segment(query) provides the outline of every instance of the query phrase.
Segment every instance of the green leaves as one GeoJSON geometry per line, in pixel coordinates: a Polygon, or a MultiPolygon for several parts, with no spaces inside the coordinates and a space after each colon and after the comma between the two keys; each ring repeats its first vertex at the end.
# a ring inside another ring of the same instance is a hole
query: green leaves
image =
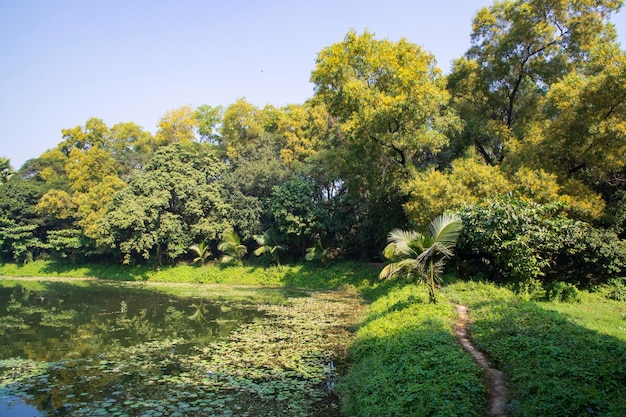
{"type": "Polygon", "coordinates": [[[209,145],[184,146],[179,144],[173,144],[159,150],[140,174],[124,189],[116,194],[102,223],[103,228],[102,241],[120,250],[127,261],[138,260],[138,255],[146,260],[151,259],[161,264],[165,260],[171,260],[185,253],[194,241],[217,238],[218,234],[228,226],[226,215],[228,207],[222,200],[220,184],[217,179],[224,167],[209,145]]]}
{"type": "Polygon", "coordinates": [[[443,215],[434,219],[429,226],[429,235],[424,235],[414,231],[407,231],[395,229],[390,232],[388,238],[388,244],[383,251],[383,255],[392,262],[385,266],[379,275],[381,279],[388,278],[400,272],[404,271],[409,279],[414,277],[420,280],[424,279],[429,287],[432,302],[435,302],[435,282],[443,271],[444,264],[443,259],[453,257],[452,249],[455,245],[463,225],[459,216],[443,215]]]}
{"type": "Polygon", "coordinates": [[[218,246],[218,250],[222,251],[224,254],[221,259],[221,263],[230,263],[232,262],[236,265],[242,265],[242,260],[248,251],[246,246],[241,243],[239,236],[233,229],[225,231],[222,235],[222,240],[218,246]]]}
{"type": "Polygon", "coordinates": [[[482,271],[491,271],[499,280],[518,282],[524,282],[537,278],[547,281],[560,280],[587,285],[594,282],[600,282],[612,277],[620,276],[626,268],[626,244],[613,232],[594,228],[590,224],[565,218],[561,213],[559,205],[543,205],[513,200],[490,200],[481,205],[468,206],[462,209],[459,214],[463,220],[464,228],[459,240],[459,257],[470,263],[478,259],[484,260],[479,264],[482,271]]]}

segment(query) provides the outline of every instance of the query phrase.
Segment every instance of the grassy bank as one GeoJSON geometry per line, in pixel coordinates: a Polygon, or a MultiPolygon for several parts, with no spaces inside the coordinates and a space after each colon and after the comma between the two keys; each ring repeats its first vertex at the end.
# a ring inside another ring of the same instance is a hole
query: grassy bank
{"type": "Polygon", "coordinates": [[[506,374],[512,397],[509,406],[511,416],[544,416],[548,417],[587,416],[626,416],[626,305],[622,302],[610,301],[600,295],[581,292],[581,301],[577,303],[564,303],[531,301],[515,296],[511,291],[488,284],[470,282],[451,285],[445,289],[449,299],[466,304],[470,307],[473,321],[470,330],[474,343],[488,354],[492,363],[506,374]]]}
{"type": "Polygon", "coordinates": [[[377,279],[379,267],[357,263],[340,263],[325,267],[309,264],[266,268],[254,265],[226,268],[216,265],[203,267],[183,265],[154,270],[146,267],[130,267],[90,265],[75,267],[47,262],[35,262],[24,266],[0,265],[0,276],[96,277],[118,280],[153,282],[160,281],[233,285],[278,286],[329,289],[351,286],[371,304],[350,348],[349,365],[336,386],[343,399],[344,414],[351,416],[484,416],[485,391],[480,370],[455,340],[452,329],[456,316],[453,303],[469,305],[471,317],[470,335],[475,345],[486,353],[493,366],[505,372],[510,390],[509,413],[511,417],[532,416],[626,416],[626,304],[609,300],[600,293],[580,292],[579,303],[544,302],[527,296],[519,297],[508,289],[487,283],[459,282],[444,286],[437,305],[428,304],[426,288],[404,284],[400,279],[382,282],[377,279]]]}
{"type": "Polygon", "coordinates": [[[319,289],[336,289],[345,285],[351,285],[369,294],[377,285],[378,269],[367,264],[353,262],[337,263],[326,267],[313,263],[265,267],[255,264],[240,266],[225,266],[217,264],[202,266],[182,264],[157,268],[143,265],[134,266],[97,264],[72,264],[49,261],[36,261],[26,264],[0,264],[0,276],[11,277],[52,277],[75,278],[97,278],[121,281],[140,281],[246,285],[280,286],[319,289]]]}
{"type": "Polygon", "coordinates": [[[428,294],[425,288],[408,285],[400,288],[395,288],[371,304],[368,317],[356,336],[351,352],[352,364],[350,371],[339,386],[344,402],[344,412],[351,416],[483,416],[485,407],[485,389],[482,383],[480,369],[458,344],[453,334],[453,325],[456,318],[453,306],[444,300],[437,304],[428,304],[428,294]]]}

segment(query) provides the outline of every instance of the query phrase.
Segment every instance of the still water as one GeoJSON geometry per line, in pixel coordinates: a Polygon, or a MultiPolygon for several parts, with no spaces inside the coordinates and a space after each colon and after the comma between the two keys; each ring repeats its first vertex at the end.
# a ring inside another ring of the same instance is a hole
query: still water
{"type": "MultiPolygon", "coordinates": [[[[135,286],[85,281],[79,285],[60,282],[5,282],[0,287],[0,417],[15,417],[94,415],[131,416],[194,415],[194,410],[203,410],[212,402],[219,405],[218,375],[204,370],[194,375],[194,368],[200,369],[199,352],[214,343],[227,337],[240,326],[262,319],[264,312],[249,295],[239,297],[230,290],[228,297],[182,296],[135,286]]],[[[265,297],[271,292],[273,302],[295,294],[285,294],[278,290],[265,290],[265,297]]],[[[195,415],[213,415],[196,411],[195,415]]]]}

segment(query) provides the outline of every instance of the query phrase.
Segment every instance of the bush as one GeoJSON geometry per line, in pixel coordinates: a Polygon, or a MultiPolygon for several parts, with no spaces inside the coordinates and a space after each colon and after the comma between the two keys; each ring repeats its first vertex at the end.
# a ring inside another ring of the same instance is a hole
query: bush
{"type": "Polygon", "coordinates": [[[487,268],[494,280],[506,282],[527,282],[533,279],[539,279],[545,282],[557,280],[586,285],[598,283],[620,275],[626,268],[626,244],[614,232],[595,228],[587,223],[569,219],[562,214],[561,206],[556,204],[544,205],[516,200],[492,200],[482,204],[467,206],[458,212],[465,226],[457,243],[457,254],[461,262],[462,273],[468,273],[471,267],[487,268]]]}
{"type": "Polygon", "coordinates": [[[555,281],[548,286],[545,296],[546,301],[569,302],[581,302],[579,291],[573,284],[557,281],[555,281]]]}
{"type": "Polygon", "coordinates": [[[619,301],[626,301],[626,278],[617,278],[609,280],[607,284],[608,288],[607,298],[612,300],[619,301]]]}

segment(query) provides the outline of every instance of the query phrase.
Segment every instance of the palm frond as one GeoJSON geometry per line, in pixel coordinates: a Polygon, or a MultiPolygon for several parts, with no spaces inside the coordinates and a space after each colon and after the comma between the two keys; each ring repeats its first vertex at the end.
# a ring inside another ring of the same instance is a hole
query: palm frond
{"type": "Polygon", "coordinates": [[[455,215],[444,214],[439,216],[432,221],[429,227],[429,234],[432,238],[434,242],[442,243],[448,247],[452,247],[455,245],[463,226],[461,219],[455,215]]]}
{"type": "Polygon", "coordinates": [[[392,259],[399,256],[415,256],[417,253],[415,247],[420,245],[423,237],[420,233],[413,231],[407,231],[399,229],[393,229],[389,234],[387,240],[389,243],[383,252],[384,256],[388,259],[392,259]]]}

